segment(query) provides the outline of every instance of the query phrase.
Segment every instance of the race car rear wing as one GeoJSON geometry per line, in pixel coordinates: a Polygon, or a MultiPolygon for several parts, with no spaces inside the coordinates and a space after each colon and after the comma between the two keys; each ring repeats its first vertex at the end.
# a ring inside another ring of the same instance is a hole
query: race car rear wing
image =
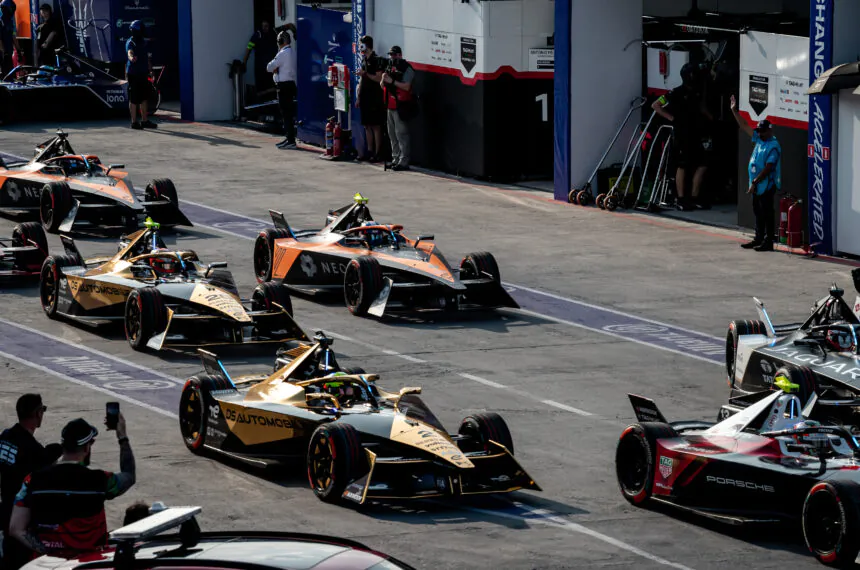
{"type": "Polygon", "coordinates": [[[274,225],[278,229],[283,229],[289,232],[290,236],[294,238],[296,237],[293,231],[286,220],[284,214],[280,212],[272,210],[269,210],[269,213],[274,225]]]}

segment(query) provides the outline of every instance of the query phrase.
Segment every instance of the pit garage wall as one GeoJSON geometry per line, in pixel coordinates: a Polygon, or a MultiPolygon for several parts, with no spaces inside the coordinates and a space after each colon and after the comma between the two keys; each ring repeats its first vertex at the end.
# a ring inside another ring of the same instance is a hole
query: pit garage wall
{"type": "MultiPolygon", "coordinates": [[[[807,146],[809,111],[807,91],[809,83],[809,38],[757,32],[749,32],[740,36],[740,77],[739,110],[742,117],[753,127],[759,120],[768,119],[774,126],[774,133],[782,149],[782,190],[806,203],[807,187],[807,146]]],[[[739,128],[738,165],[738,225],[750,228],[756,226],[750,198],[747,192],[749,186],[748,165],[753,146],[751,139],[739,128]]]]}
{"type": "Polygon", "coordinates": [[[178,0],[181,115],[183,119],[200,121],[228,119],[232,117],[233,96],[232,83],[228,76],[228,64],[234,59],[242,59],[250,35],[254,29],[253,14],[253,0],[178,0]]]}
{"type": "Polygon", "coordinates": [[[412,124],[413,161],[422,166],[460,174],[499,180],[550,176],[552,171],[553,79],[551,64],[541,71],[530,63],[529,48],[547,48],[547,38],[553,35],[553,0],[510,0],[502,2],[487,2],[452,0],[366,0],[368,30],[375,40],[377,53],[385,54],[392,45],[402,46],[405,57],[416,70],[415,88],[420,97],[420,115],[412,124]]]}
{"type": "MultiPolygon", "coordinates": [[[[642,3],[628,0],[570,0],[556,2],[556,25],[555,154],[554,189],[555,199],[566,201],[570,188],[581,187],[586,182],[629,109],[631,101],[640,96],[642,88],[642,52],[639,42],[642,36],[642,3]],[[561,132],[569,133],[566,141],[561,132]]],[[[633,125],[640,119],[635,113],[619,139],[620,143],[607,157],[606,164],[623,161],[624,147],[632,132],[633,125]]]]}

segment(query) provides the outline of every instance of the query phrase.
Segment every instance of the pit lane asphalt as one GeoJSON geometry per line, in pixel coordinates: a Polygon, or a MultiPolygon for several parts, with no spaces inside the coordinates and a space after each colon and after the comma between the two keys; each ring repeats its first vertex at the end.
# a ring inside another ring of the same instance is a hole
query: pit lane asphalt
{"type": "MultiPolygon", "coordinates": [[[[122,509],[136,498],[204,506],[203,527],[211,529],[277,529],[327,533],[355,538],[422,568],[564,568],[594,566],[666,567],[667,561],[692,568],[727,568],[746,563],[758,568],[819,567],[798,542],[767,534],[739,533],[675,515],[632,508],[618,494],[613,467],[615,441],[633,414],[624,394],[631,392],[653,397],[670,419],[713,418],[727,390],[720,366],[515,311],[401,318],[381,322],[352,318],[337,301],[323,304],[294,297],[295,316],[307,330],[324,330],[342,336],[334,345],[345,363],[381,373],[384,386],[422,385],[426,402],[452,431],[466,414],[479,410],[499,411],[510,424],[519,460],[545,490],[467,503],[403,503],[358,510],[320,504],[308,489],[301,467],[290,473],[263,474],[220,461],[195,457],[184,449],[174,420],[152,410],[122,403],[138,462],[138,485],[109,508],[111,527],[119,524],[122,509]],[[590,413],[589,417],[540,403],[544,399],[590,413]]],[[[834,280],[852,292],[847,267],[738,249],[735,234],[673,222],[646,223],[643,218],[547,203],[542,195],[413,173],[386,173],[377,167],[322,162],[312,152],[276,150],[273,137],[232,127],[164,121],[158,131],[132,132],[119,122],[64,124],[77,151],[98,154],[104,163],[124,163],[138,187],[150,178],[166,176],[174,180],[181,198],[261,220],[269,208],[281,209],[294,227],[319,227],[328,208],[345,205],[357,190],[366,195],[377,221],[402,223],[411,234],[432,233],[452,264],[469,251],[492,250],[506,281],[721,337],[730,318],[754,318],[752,294],[766,301],[776,322],[799,320],[834,280]]],[[[0,317],[182,380],[200,369],[195,359],[176,355],[155,356],[133,353],[118,331],[97,331],[44,318],[34,287],[0,288],[0,317]]],[[[0,356],[0,407],[6,424],[12,421],[15,397],[25,391],[40,390],[50,408],[40,438],[53,441],[64,422],[80,415],[99,422],[107,395],[0,356]]],[[[166,238],[167,243],[195,249],[205,261],[227,260],[244,295],[253,289],[251,241],[200,226],[166,238]]],[[[52,136],[53,124],[8,127],[0,135],[0,151],[31,157],[32,146],[52,136]]],[[[271,354],[230,354],[225,360],[232,373],[255,372],[271,365],[271,354]]],[[[116,468],[116,446],[104,433],[96,447],[94,464],[116,468]]],[[[115,240],[80,237],[79,245],[85,256],[112,252],[115,240]]],[[[54,340],[33,347],[32,361],[56,349],[54,340]]],[[[10,234],[15,221],[0,218],[0,234],[10,234]]],[[[62,251],[58,238],[49,237],[52,251],[62,251]]]]}

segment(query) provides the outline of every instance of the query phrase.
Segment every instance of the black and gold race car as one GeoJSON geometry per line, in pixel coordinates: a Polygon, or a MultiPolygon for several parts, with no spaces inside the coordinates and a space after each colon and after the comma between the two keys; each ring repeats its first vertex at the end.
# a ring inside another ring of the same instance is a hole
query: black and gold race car
{"type": "Polygon", "coordinates": [[[307,338],[292,319],[291,299],[285,287],[273,284],[261,284],[254,291],[251,299],[242,299],[225,262],[203,264],[193,250],[180,251],[167,249],[160,237],[158,224],[147,219],[147,227],[121,239],[116,255],[84,260],[72,239],[61,235],[66,254],[48,257],[41,267],[40,297],[43,309],[49,318],[66,317],[82,323],[94,325],[123,320],[129,344],[136,350],[245,343],[281,343],[288,339],[307,338]]]}
{"type": "Polygon", "coordinates": [[[371,500],[402,499],[500,493],[524,489],[541,489],[515,459],[512,438],[505,421],[496,413],[477,413],[464,418],[456,434],[449,434],[419,396],[420,388],[404,388],[397,392],[387,392],[376,384],[377,375],[340,368],[331,349],[331,339],[318,332],[314,343],[294,341],[278,354],[281,367],[273,373],[232,378],[216,355],[200,350],[205,372],[189,379],[182,390],[179,413],[181,434],[187,447],[197,454],[209,450],[259,466],[305,461],[311,487],[319,498],[330,503],[345,500],[361,504],[371,500]]]}

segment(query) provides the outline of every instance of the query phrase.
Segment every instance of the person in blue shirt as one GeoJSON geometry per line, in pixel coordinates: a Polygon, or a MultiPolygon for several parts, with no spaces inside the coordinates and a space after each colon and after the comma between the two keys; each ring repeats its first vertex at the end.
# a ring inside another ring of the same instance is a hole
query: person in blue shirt
{"type": "Polygon", "coordinates": [[[126,77],[128,84],[129,105],[131,117],[131,128],[139,130],[145,128],[156,129],[157,125],[147,118],[147,104],[152,88],[148,78],[152,72],[151,55],[148,44],[144,36],[144,26],[140,20],[135,20],[130,25],[131,36],[126,43],[126,50],[128,59],[126,63],[126,77]]]}
{"type": "Polygon", "coordinates": [[[23,63],[17,36],[17,26],[15,14],[16,10],[16,3],[12,0],[2,0],[0,3],[0,68],[3,76],[13,69],[12,55],[14,50],[18,55],[19,63],[23,63]]]}
{"type": "Polygon", "coordinates": [[[774,198],[781,185],[781,147],[773,133],[772,124],[767,120],[758,121],[755,131],[738,112],[736,98],[731,96],[731,109],[740,129],[750,136],[755,146],[751,155],[748,169],[749,177],[749,188],[747,193],[753,195],[753,209],[755,217],[755,237],[751,242],[740,245],[743,248],[758,251],[773,251],[773,243],[775,232],[774,198]]]}

